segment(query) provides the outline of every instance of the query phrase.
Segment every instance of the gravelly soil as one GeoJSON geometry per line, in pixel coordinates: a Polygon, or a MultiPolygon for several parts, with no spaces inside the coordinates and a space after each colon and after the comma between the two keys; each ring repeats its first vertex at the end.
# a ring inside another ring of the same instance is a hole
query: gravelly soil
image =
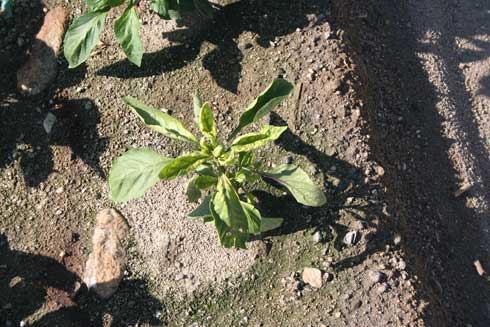
{"type": "Polygon", "coordinates": [[[373,154],[386,169],[387,196],[394,205],[399,218],[394,222],[408,241],[405,250],[414,258],[415,270],[426,286],[429,304],[425,320],[432,326],[487,326],[490,320],[488,308],[489,283],[477,274],[472,262],[479,258],[484,266],[488,266],[488,183],[489,179],[488,98],[484,93],[488,58],[488,31],[487,12],[489,3],[484,1],[406,1],[399,2],[381,1],[371,6],[352,3],[350,9],[363,15],[356,21],[343,21],[349,38],[352,42],[351,55],[361,68],[359,74],[365,77],[367,86],[365,97],[372,104],[365,116],[373,132],[372,144],[373,154]],[[467,182],[474,186],[458,198],[453,193],[467,182]]]}
{"type": "MultiPolygon", "coordinates": [[[[419,61],[429,55],[420,41],[426,25],[442,16],[444,29],[457,4],[391,2],[361,3],[354,1],[228,1],[213,22],[201,22],[198,29],[160,35],[170,26],[148,13],[142,14],[144,41],[149,42],[142,69],[130,65],[116,45],[110,28],[103,34],[102,41],[85,66],[69,71],[64,59],[59,59],[59,74],[54,86],[39,97],[23,98],[15,92],[15,73],[41,20],[42,5],[21,0],[14,22],[0,21],[1,46],[0,115],[0,167],[1,238],[0,294],[0,323],[24,319],[37,326],[134,326],[138,325],[203,326],[437,326],[472,324],[484,326],[487,287],[470,266],[481,245],[480,226],[460,217],[477,217],[468,202],[483,210],[485,175],[475,169],[468,175],[447,157],[458,160],[458,148],[452,149],[441,127],[450,109],[438,106],[436,76],[419,61]],[[212,230],[179,222],[188,208],[173,185],[161,184],[147,198],[117,206],[133,225],[127,275],[114,298],[105,303],[83,292],[74,298],[73,289],[85,262],[96,211],[111,204],[107,197],[106,179],[112,160],[131,146],[148,146],[172,157],[188,149],[147,130],[125,108],[119,98],[129,94],[192,124],[190,95],[197,87],[215,109],[224,136],[235,126],[238,114],[275,76],[282,75],[296,85],[294,94],[267,119],[271,124],[288,125],[291,131],[261,153],[269,164],[291,157],[325,187],[329,201],[325,208],[313,209],[295,205],[291,198],[262,185],[273,197],[259,191],[262,210],[286,217],[285,227],[255,241],[251,251],[220,258],[223,250],[207,245],[216,240],[212,230]],[[315,266],[331,274],[334,279],[318,290],[303,284],[297,276],[304,266],[315,266]],[[199,276],[220,267],[219,278],[202,278],[192,285],[170,285],[177,274],[190,274],[189,267],[199,276]],[[476,187],[457,201],[452,194],[466,176],[476,187]],[[341,243],[346,232],[359,229],[359,220],[366,222],[354,247],[341,243]],[[47,136],[41,123],[49,111],[58,117],[51,134],[47,136]],[[191,258],[198,253],[214,262],[200,265],[191,258]],[[371,282],[369,271],[383,272],[381,282],[371,282]],[[311,236],[319,230],[323,240],[316,244],[311,236]],[[163,231],[165,221],[171,218],[172,228],[163,231]],[[62,260],[59,255],[62,251],[69,255],[62,260]]],[[[483,70],[468,63],[464,69],[480,127],[480,137],[485,139],[486,103],[483,70]]],[[[51,1],[46,2],[47,8],[63,2],[76,17],[84,7],[81,1],[51,1]]],[[[473,141],[472,125],[462,124],[470,129],[459,143],[465,147],[473,141]]],[[[451,61],[453,84],[464,81],[451,61]]],[[[487,142],[471,154],[478,164],[487,142]]],[[[484,47],[484,30],[472,46],[484,47]]],[[[460,17],[472,16],[471,6],[465,5],[460,17]]],[[[453,38],[471,37],[455,28],[453,38]]],[[[436,73],[439,66],[430,63],[436,73]]]]}

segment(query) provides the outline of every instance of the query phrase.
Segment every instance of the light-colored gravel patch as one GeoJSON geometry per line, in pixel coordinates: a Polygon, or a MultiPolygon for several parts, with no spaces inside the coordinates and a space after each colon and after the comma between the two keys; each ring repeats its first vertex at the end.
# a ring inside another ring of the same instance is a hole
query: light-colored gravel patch
{"type": "Polygon", "coordinates": [[[132,236],[135,241],[140,260],[135,258],[130,264],[130,268],[133,272],[146,275],[154,282],[160,296],[171,293],[189,293],[199,288],[203,288],[212,283],[220,282],[230,277],[236,276],[250,268],[254,261],[258,248],[257,244],[249,243],[247,250],[226,249],[220,246],[215,228],[211,223],[205,224],[200,220],[190,220],[186,215],[194,209],[197,205],[188,201],[185,193],[187,178],[182,178],[172,181],[160,182],[141,199],[130,201],[122,206],[121,210],[130,223],[132,236]]]}

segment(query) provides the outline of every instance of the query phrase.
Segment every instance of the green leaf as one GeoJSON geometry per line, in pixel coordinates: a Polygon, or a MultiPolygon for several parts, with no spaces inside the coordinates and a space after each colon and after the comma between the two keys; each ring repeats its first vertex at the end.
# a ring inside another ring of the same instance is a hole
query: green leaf
{"type": "Polygon", "coordinates": [[[169,115],[158,110],[145,105],[134,98],[129,96],[127,96],[122,99],[126,104],[130,106],[131,108],[145,124],[152,129],[174,139],[196,143],[198,142],[194,135],[184,127],[181,121],[169,115]]]}
{"type": "Polygon", "coordinates": [[[180,19],[181,17],[180,15],[178,1],[176,0],[152,0],[151,3],[151,9],[156,12],[163,19],[180,19]]]}
{"type": "Polygon", "coordinates": [[[255,157],[253,153],[251,152],[240,152],[239,155],[239,162],[240,166],[244,167],[248,167],[252,166],[255,160],[255,157]]]}
{"type": "Polygon", "coordinates": [[[213,17],[213,8],[210,3],[206,0],[193,0],[194,4],[194,5],[197,10],[202,16],[209,17],[213,17]]]}
{"type": "Polygon", "coordinates": [[[85,1],[90,11],[103,11],[119,6],[125,2],[125,0],[87,0],[85,1]]]}
{"type": "Polygon", "coordinates": [[[284,164],[266,172],[260,172],[263,177],[269,178],[286,187],[291,193],[297,202],[309,206],[319,207],[326,203],[326,199],[324,194],[320,188],[315,184],[303,170],[295,165],[284,164]]]}
{"type": "Polygon", "coordinates": [[[224,220],[220,217],[218,213],[215,209],[218,205],[215,204],[217,193],[215,193],[210,202],[209,209],[211,213],[218,235],[221,245],[227,248],[234,247],[246,249],[246,242],[248,238],[248,234],[247,230],[242,229],[238,229],[228,226],[224,220]]]}
{"type": "Polygon", "coordinates": [[[214,203],[215,199],[216,196],[214,196],[209,203],[209,210],[213,219],[218,235],[218,237],[220,241],[220,243],[223,247],[228,248],[232,247],[234,242],[232,233],[230,227],[225,224],[220,218],[218,214],[215,210],[214,207],[215,207],[214,203]]]}
{"type": "Polygon", "coordinates": [[[260,132],[246,134],[239,137],[235,139],[232,143],[231,148],[236,152],[245,152],[253,150],[261,147],[268,143],[276,140],[280,137],[283,132],[287,130],[288,126],[283,126],[279,127],[268,125],[266,125],[261,128],[260,132]]]}
{"type": "Polygon", "coordinates": [[[197,176],[195,180],[195,183],[196,187],[202,190],[210,188],[210,187],[215,186],[218,180],[216,177],[212,176],[208,176],[202,175],[204,176],[197,176]]]}
{"type": "Polygon", "coordinates": [[[140,197],[159,180],[158,174],[172,159],[163,156],[149,149],[143,148],[141,149],[132,149],[128,151],[114,161],[109,173],[109,178],[110,198],[116,202],[123,202],[140,197]]]}
{"type": "Polygon", "coordinates": [[[96,46],[103,28],[107,12],[90,12],[78,18],[71,24],[66,33],[64,40],[64,54],[69,64],[69,68],[75,68],[88,59],[93,48],[96,46]]]}
{"type": "Polygon", "coordinates": [[[242,229],[243,231],[247,230],[247,217],[240,203],[239,197],[235,189],[228,178],[224,174],[219,177],[217,187],[216,194],[213,201],[215,210],[218,215],[226,224],[228,226],[234,229],[242,229]]]}
{"type": "Polygon", "coordinates": [[[196,122],[199,126],[199,120],[200,122],[199,116],[200,118],[200,112],[203,105],[202,103],[202,99],[201,98],[198,90],[197,89],[193,96],[193,107],[195,119],[196,122]]]}
{"type": "Polygon", "coordinates": [[[260,212],[251,204],[246,202],[241,201],[241,204],[247,217],[248,228],[248,232],[251,234],[260,234],[261,230],[261,222],[262,220],[260,212]]]}
{"type": "Polygon", "coordinates": [[[260,175],[259,175],[244,167],[243,167],[239,169],[235,176],[235,180],[240,183],[244,183],[246,181],[250,182],[248,183],[253,183],[260,179],[260,175]]]}
{"type": "Polygon", "coordinates": [[[212,144],[216,142],[216,126],[212,111],[208,103],[204,103],[202,107],[201,108],[199,116],[199,127],[201,131],[207,138],[211,140],[212,144]]]}
{"type": "Polygon", "coordinates": [[[208,156],[202,154],[194,153],[194,154],[182,156],[174,159],[169,163],[160,171],[159,175],[160,179],[164,179],[166,180],[173,179],[179,176],[183,176],[196,168],[203,163],[208,156]]]}
{"type": "Polygon", "coordinates": [[[283,218],[274,218],[262,217],[262,221],[260,229],[261,234],[266,232],[280,227],[283,223],[283,218]]]}
{"type": "Polygon", "coordinates": [[[130,61],[139,67],[140,66],[144,50],[140,35],[140,30],[141,24],[134,6],[128,6],[121,17],[115,21],[114,29],[116,37],[123,50],[130,61]]]}
{"type": "Polygon", "coordinates": [[[216,175],[213,169],[210,165],[204,164],[202,164],[195,169],[196,173],[203,176],[211,176],[216,177],[216,175]]]}
{"type": "Polygon", "coordinates": [[[186,193],[188,197],[189,201],[193,202],[197,202],[200,198],[201,196],[201,192],[199,188],[197,187],[196,182],[196,178],[198,177],[193,177],[189,182],[188,184],[186,193]]]}
{"type": "Polygon", "coordinates": [[[266,115],[290,93],[293,89],[293,85],[287,81],[279,78],[274,80],[267,89],[250,104],[240,118],[238,127],[233,131],[229,137],[230,141],[232,139],[246,126],[257,121],[266,115]]]}
{"type": "Polygon", "coordinates": [[[189,218],[198,218],[211,217],[211,213],[209,209],[210,195],[206,196],[198,207],[190,213],[188,215],[189,218]]]}

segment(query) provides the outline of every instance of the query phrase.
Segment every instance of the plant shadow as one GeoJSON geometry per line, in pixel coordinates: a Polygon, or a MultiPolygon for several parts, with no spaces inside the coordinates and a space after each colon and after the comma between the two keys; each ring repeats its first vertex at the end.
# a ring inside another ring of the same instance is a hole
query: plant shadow
{"type": "MultiPolygon", "coordinates": [[[[352,223],[358,220],[367,226],[374,226],[370,219],[384,215],[380,207],[372,197],[369,184],[365,184],[359,169],[333,155],[328,155],[303,140],[288,129],[281,136],[276,142],[278,146],[290,153],[306,158],[312,165],[310,173],[314,173],[315,177],[324,181],[323,187],[327,190],[327,203],[321,207],[310,207],[298,204],[289,193],[279,196],[260,190],[252,192],[257,198],[260,211],[264,217],[284,217],[284,223],[280,228],[267,232],[263,236],[286,235],[305,230],[311,230],[311,235],[319,231],[323,236],[322,242],[332,244],[338,252],[348,247],[343,241],[344,236],[353,228],[337,222],[342,214],[347,214],[352,223]],[[331,180],[337,181],[334,185],[331,180]]],[[[370,255],[382,249],[389,238],[389,233],[380,230],[375,233],[371,232],[365,234],[358,232],[363,237],[362,241],[366,246],[357,247],[354,255],[346,258],[336,263],[335,269],[339,271],[362,262],[370,255]]],[[[287,126],[286,121],[273,111],[270,115],[270,121],[272,125],[287,126]]],[[[267,181],[273,186],[286,190],[271,181],[267,181]]],[[[355,243],[360,242],[359,238],[355,243]]]]}
{"type": "Polygon", "coordinates": [[[115,295],[106,301],[102,301],[85,289],[77,275],[66,269],[64,264],[52,258],[10,249],[7,239],[4,235],[0,233],[0,291],[2,295],[0,299],[0,325],[5,326],[18,326],[20,322],[31,316],[39,310],[49,312],[36,319],[31,326],[42,327],[55,326],[66,327],[70,326],[77,327],[130,326],[145,324],[154,326],[163,324],[156,314],[162,311],[161,303],[146,291],[146,283],[141,280],[124,280],[120,285],[115,295]],[[107,318],[112,322],[107,325],[107,318]]]}
{"type": "Polygon", "coordinates": [[[54,169],[53,152],[52,146],[68,146],[71,150],[71,159],[80,159],[104,179],[104,173],[100,165],[100,155],[107,146],[107,139],[99,136],[97,125],[100,119],[100,113],[92,100],[86,98],[75,100],[56,99],[51,105],[51,111],[41,105],[37,106],[29,100],[8,103],[0,107],[0,128],[3,132],[0,147],[0,168],[7,167],[18,160],[27,186],[37,187],[41,182],[45,181],[54,169]]]}
{"type": "Polygon", "coordinates": [[[121,78],[131,78],[157,75],[183,67],[198,57],[202,44],[210,43],[216,47],[202,58],[202,64],[210,73],[219,86],[234,93],[236,93],[242,69],[241,62],[243,58],[243,46],[237,44],[236,39],[243,33],[248,31],[254,34],[257,45],[265,48],[270,47],[275,38],[289,34],[310,24],[306,15],[319,12],[324,5],[324,1],[296,1],[242,0],[220,7],[216,12],[215,17],[203,31],[196,32],[186,21],[180,21],[181,25],[187,26],[187,29],[182,29],[163,34],[164,37],[181,44],[152,53],[144,55],[142,68],[135,67],[127,59],[102,68],[97,74],[107,76],[115,76],[121,78]],[[191,44],[186,44],[188,39],[191,44]]]}

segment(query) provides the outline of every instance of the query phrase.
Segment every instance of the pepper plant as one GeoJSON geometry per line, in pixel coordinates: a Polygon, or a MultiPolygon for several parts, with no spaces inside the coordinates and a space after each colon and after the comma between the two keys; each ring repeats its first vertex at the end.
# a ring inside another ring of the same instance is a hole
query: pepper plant
{"type": "MultiPolygon", "coordinates": [[[[69,64],[69,68],[75,68],[87,60],[92,50],[97,44],[104,26],[105,20],[109,11],[124,4],[127,5],[123,13],[114,23],[114,30],[116,38],[129,60],[136,65],[140,67],[144,50],[143,44],[140,35],[140,29],[141,25],[136,8],[139,0],[84,0],[88,8],[87,13],[75,19],[68,29],[64,39],[64,54],[69,64]]],[[[183,13],[196,10],[199,14],[209,17],[213,15],[213,9],[210,3],[206,0],[151,0],[151,9],[164,19],[179,19],[183,13]]]]}
{"type": "Polygon", "coordinates": [[[243,128],[265,116],[291,92],[293,86],[284,79],[276,79],[241,115],[238,126],[232,133],[226,142],[219,142],[217,128],[210,105],[202,102],[198,94],[194,95],[194,109],[195,121],[202,134],[200,140],[194,135],[177,119],[158,110],[145,105],[134,98],[127,96],[122,99],[140,119],[150,128],[171,138],[191,143],[193,148],[192,152],[176,158],[167,158],[148,148],[131,149],[115,160],[109,174],[110,197],[113,201],[123,202],[140,197],[159,180],[169,180],[185,175],[189,176],[187,195],[190,201],[197,202],[203,197],[203,192],[207,193],[197,208],[188,215],[191,218],[201,218],[206,222],[213,222],[217,230],[220,242],[225,247],[245,248],[245,243],[250,234],[254,235],[279,227],[284,219],[262,217],[255,205],[255,198],[247,187],[261,178],[272,180],[286,188],[299,203],[309,206],[322,206],[327,201],[322,191],[300,167],[290,164],[283,164],[271,169],[266,169],[261,161],[254,155],[253,151],[279,138],[283,132],[287,130],[287,126],[262,126],[260,130],[235,137],[243,128]]]}

